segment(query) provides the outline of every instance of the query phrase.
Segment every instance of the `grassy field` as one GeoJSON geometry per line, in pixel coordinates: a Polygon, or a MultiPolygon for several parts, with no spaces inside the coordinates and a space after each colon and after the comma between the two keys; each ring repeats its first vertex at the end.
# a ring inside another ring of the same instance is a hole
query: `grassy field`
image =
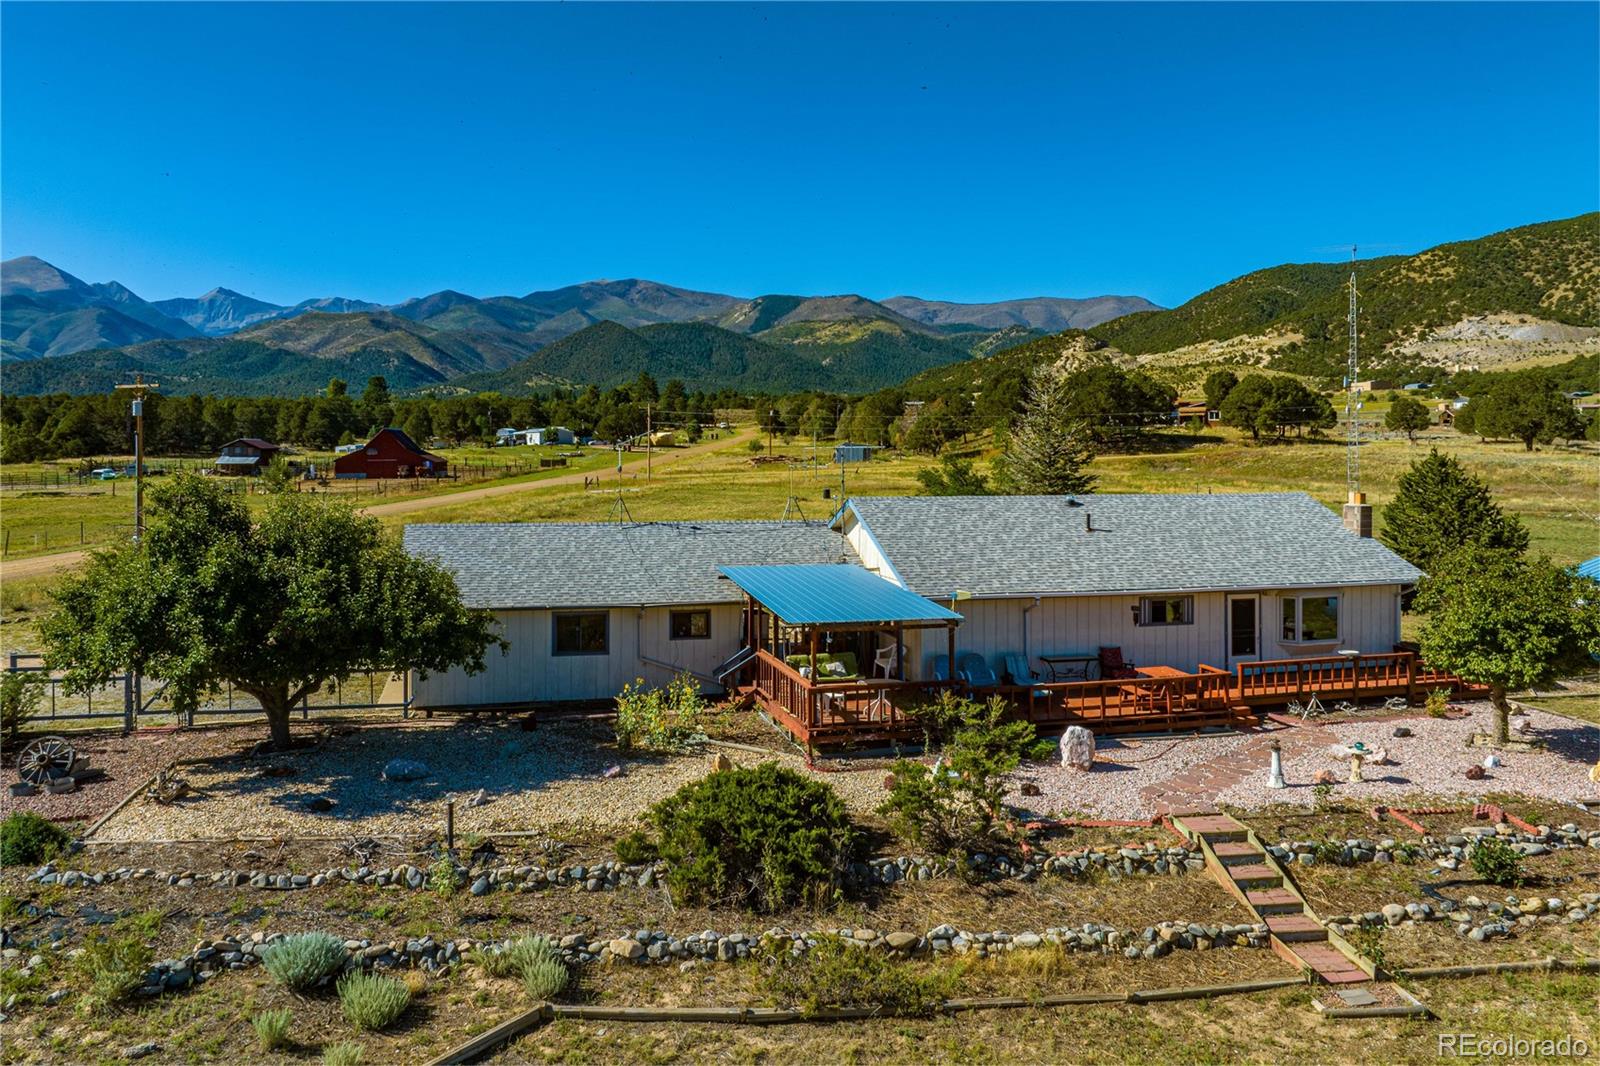
{"type": "MultiPolygon", "coordinates": [[[[1489,482],[1501,504],[1522,517],[1532,532],[1534,549],[1564,564],[1577,562],[1600,551],[1600,456],[1593,447],[1523,450],[1520,445],[1486,444],[1449,431],[1437,431],[1413,445],[1402,438],[1373,440],[1362,449],[1362,486],[1379,509],[1393,495],[1400,474],[1432,444],[1458,457],[1473,473],[1489,482]]],[[[1184,492],[1305,491],[1333,507],[1345,499],[1345,448],[1335,442],[1257,445],[1229,430],[1209,430],[1195,437],[1181,430],[1158,438],[1163,448],[1138,454],[1102,456],[1092,465],[1104,492],[1184,492]]],[[[671,465],[649,480],[630,471],[619,486],[635,521],[781,517],[791,494],[808,519],[831,515],[841,494],[840,467],[824,465],[817,469],[757,462],[742,445],[671,465]]],[[[605,473],[598,491],[571,486],[435,509],[396,521],[602,521],[613,516],[618,486],[614,476],[605,473]]],[[[843,490],[853,495],[904,494],[920,491],[915,473],[932,462],[927,458],[898,456],[845,467],[843,490]]],[[[810,462],[811,446],[799,442],[777,450],[798,463],[810,462]]],[[[981,447],[973,447],[983,468],[990,460],[981,447]]]]}
{"type": "MultiPolygon", "coordinates": [[[[77,460],[55,462],[6,465],[0,480],[23,487],[0,489],[0,550],[5,558],[18,558],[107,543],[132,534],[133,484],[129,479],[81,482],[73,476],[80,465],[77,460]]],[[[442,482],[334,480],[318,486],[318,491],[331,491],[361,503],[386,502],[459,491],[488,484],[512,484],[574,473],[610,470],[616,459],[612,450],[551,447],[441,449],[461,477],[442,482]],[[536,466],[540,459],[566,458],[569,465],[504,477],[503,470],[536,466]],[[583,458],[570,458],[574,451],[585,451],[583,458]]],[[[191,459],[158,459],[147,460],[147,467],[171,470],[204,468],[207,464],[191,459]]],[[[333,456],[306,452],[297,459],[330,469],[333,456]]],[[[228,483],[246,492],[255,479],[231,479],[228,483]]],[[[132,462],[119,457],[107,463],[119,467],[132,462]]],[[[251,502],[258,505],[262,497],[251,495],[251,502]]]]}

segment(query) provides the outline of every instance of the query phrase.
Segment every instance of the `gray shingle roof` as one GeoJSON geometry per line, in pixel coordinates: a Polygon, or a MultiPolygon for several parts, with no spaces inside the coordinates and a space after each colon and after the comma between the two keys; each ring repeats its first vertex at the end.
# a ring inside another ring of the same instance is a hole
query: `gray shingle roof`
{"type": "Polygon", "coordinates": [[[981,596],[1197,591],[1233,588],[1257,589],[1416,582],[1421,572],[1377,541],[1347,532],[1338,516],[1306,494],[1191,494],[1087,495],[1074,501],[1058,496],[853,498],[850,504],[908,587],[931,598],[948,597],[957,589],[981,596]],[[1092,516],[1094,532],[1085,531],[1086,516],[1092,516]]]}
{"type": "Polygon", "coordinates": [[[435,559],[455,574],[464,599],[470,606],[491,608],[596,607],[737,602],[743,598],[739,588],[719,574],[719,566],[859,561],[846,541],[823,522],[725,521],[692,523],[559,523],[413,524],[404,529],[404,545],[411,554],[435,559]]]}

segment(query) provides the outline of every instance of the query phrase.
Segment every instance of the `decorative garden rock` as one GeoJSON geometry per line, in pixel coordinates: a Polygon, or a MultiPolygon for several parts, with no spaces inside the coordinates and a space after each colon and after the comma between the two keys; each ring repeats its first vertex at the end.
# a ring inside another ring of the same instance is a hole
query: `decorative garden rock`
{"type": "Polygon", "coordinates": [[[1091,770],[1094,761],[1095,751],[1094,737],[1091,731],[1084,727],[1074,725],[1067,728],[1060,741],[1061,762],[1064,767],[1085,771],[1091,770]]]}

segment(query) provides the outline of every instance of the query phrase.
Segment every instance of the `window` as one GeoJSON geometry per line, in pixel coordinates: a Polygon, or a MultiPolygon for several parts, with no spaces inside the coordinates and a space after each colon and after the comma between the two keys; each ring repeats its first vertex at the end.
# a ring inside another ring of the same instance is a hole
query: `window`
{"type": "Polygon", "coordinates": [[[1310,596],[1285,596],[1282,600],[1282,639],[1286,642],[1331,642],[1339,639],[1339,600],[1338,596],[1314,595],[1310,596]]]}
{"type": "Polygon", "coordinates": [[[608,655],[608,614],[602,613],[558,614],[554,617],[553,654],[558,656],[567,655],[608,655]]]}
{"type": "Polygon", "coordinates": [[[1188,596],[1163,598],[1147,597],[1140,600],[1139,625],[1185,625],[1193,623],[1193,598],[1188,596]]]}
{"type": "Polygon", "coordinates": [[[673,611],[670,615],[670,640],[689,640],[708,639],[710,635],[710,612],[706,610],[692,610],[688,611],[673,611]]]}

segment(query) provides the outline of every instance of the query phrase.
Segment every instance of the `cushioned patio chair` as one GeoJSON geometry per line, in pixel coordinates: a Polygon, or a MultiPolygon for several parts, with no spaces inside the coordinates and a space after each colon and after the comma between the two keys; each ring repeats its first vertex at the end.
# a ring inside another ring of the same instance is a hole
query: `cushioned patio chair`
{"type": "MultiPolygon", "coordinates": [[[[1008,683],[1014,686],[1030,686],[1039,680],[1039,673],[1031,669],[1025,656],[1019,653],[1006,653],[1001,657],[1004,674],[1008,683]]],[[[1037,698],[1048,697],[1048,690],[1041,688],[1034,688],[1032,695],[1037,698]]]]}
{"type": "Polygon", "coordinates": [[[1119,646],[1099,646],[1098,653],[1100,675],[1102,679],[1108,680],[1131,679],[1139,676],[1134,664],[1124,660],[1119,646]]]}
{"type": "Polygon", "coordinates": [[[969,685],[975,688],[984,688],[997,687],[1000,682],[993,669],[980,653],[969,652],[957,657],[957,675],[969,685]]]}

